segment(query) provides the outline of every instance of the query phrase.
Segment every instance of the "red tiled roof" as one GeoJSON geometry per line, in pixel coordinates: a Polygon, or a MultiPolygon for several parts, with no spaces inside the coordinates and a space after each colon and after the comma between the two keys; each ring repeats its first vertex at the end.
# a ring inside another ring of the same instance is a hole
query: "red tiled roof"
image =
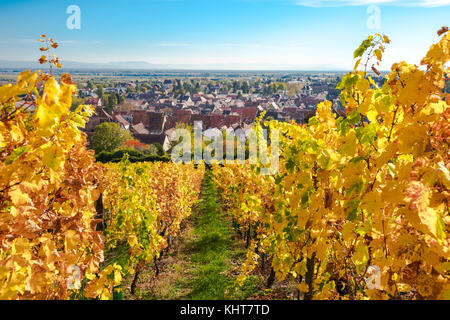
{"type": "Polygon", "coordinates": [[[192,110],[188,109],[188,110],[179,109],[175,111],[174,115],[179,116],[191,115],[192,114],[192,110]]]}
{"type": "Polygon", "coordinates": [[[177,114],[172,117],[175,119],[176,123],[182,123],[186,124],[189,123],[191,116],[190,112],[189,114],[177,114]]]}
{"type": "Polygon", "coordinates": [[[232,108],[232,112],[234,112],[240,115],[241,115],[242,119],[243,122],[248,123],[252,123],[255,121],[258,110],[256,107],[245,107],[241,108],[239,107],[237,108],[232,108]]]}
{"type": "Polygon", "coordinates": [[[283,110],[284,112],[289,113],[295,113],[299,110],[298,108],[290,107],[285,107],[283,110]]]}
{"type": "Polygon", "coordinates": [[[225,116],[223,115],[211,115],[211,128],[216,128],[220,129],[224,126],[226,126],[225,116]]]}
{"type": "Polygon", "coordinates": [[[148,115],[146,110],[133,110],[133,125],[140,123],[142,123],[145,125],[148,121],[148,115]]]}
{"type": "Polygon", "coordinates": [[[117,115],[126,116],[130,113],[126,111],[114,111],[112,114],[113,118],[114,117],[117,115]]]}
{"type": "Polygon", "coordinates": [[[134,134],[134,137],[141,142],[145,143],[146,144],[151,144],[158,143],[162,145],[164,145],[164,142],[166,138],[166,136],[163,132],[162,134],[134,134]]]}
{"type": "Polygon", "coordinates": [[[195,121],[201,121],[204,130],[209,128],[211,125],[211,117],[210,115],[194,114],[192,116],[191,114],[190,124],[193,125],[195,121]]]}
{"type": "Polygon", "coordinates": [[[86,102],[87,105],[99,106],[103,105],[101,103],[101,99],[99,98],[89,98],[86,102]]]}
{"type": "Polygon", "coordinates": [[[227,127],[230,127],[236,124],[239,124],[241,120],[241,117],[237,115],[227,115],[225,119],[227,127]]]}
{"type": "Polygon", "coordinates": [[[175,118],[171,117],[168,117],[168,118],[165,124],[164,130],[167,130],[175,128],[176,124],[175,118]]]}

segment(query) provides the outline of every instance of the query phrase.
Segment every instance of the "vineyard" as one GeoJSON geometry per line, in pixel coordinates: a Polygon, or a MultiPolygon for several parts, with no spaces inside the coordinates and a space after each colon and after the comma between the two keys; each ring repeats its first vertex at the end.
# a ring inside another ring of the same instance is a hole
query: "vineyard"
{"type": "Polygon", "coordinates": [[[280,129],[280,171],[274,176],[259,175],[261,166],[217,167],[215,172],[219,185],[223,185],[223,197],[236,223],[252,242],[239,281],[243,281],[260,261],[268,258],[277,278],[282,280],[288,276],[296,278],[305,299],[450,299],[450,259],[449,172],[450,96],[443,93],[445,75],[449,70],[443,68],[450,59],[450,35],[446,34],[438,44],[433,45],[422,62],[427,71],[403,62],[394,64],[382,88],[377,87],[365,71],[357,71],[363,55],[367,62],[372,58],[379,63],[389,38],[378,35],[367,39],[355,52],[356,63],[354,71],[345,76],[341,83],[341,101],[347,112],[346,118],[337,118],[331,111],[331,103],[321,103],[307,126],[270,121],[263,124],[271,130],[280,129]]]}
{"type": "MultiPolygon", "coordinates": [[[[58,81],[51,73],[24,71],[15,83],[0,87],[0,299],[117,299],[136,295],[139,282],[146,281],[150,269],[158,277],[162,259],[178,248],[186,236],[187,225],[193,224],[192,254],[182,268],[191,265],[193,276],[190,291],[181,297],[204,299],[249,298],[241,292],[256,277],[267,277],[258,270],[271,270],[263,286],[271,287],[275,281],[294,283],[300,299],[450,299],[450,175],[449,170],[450,96],[443,91],[450,69],[450,34],[446,28],[439,31],[440,41],[432,46],[419,66],[401,62],[393,65],[381,87],[371,79],[368,69],[375,73],[390,39],[377,34],[366,39],[355,52],[356,66],[340,82],[340,101],[346,112],[346,117],[337,117],[328,101],[321,103],[307,125],[259,120],[253,127],[279,131],[279,170],[273,175],[261,175],[264,164],[184,164],[168,162],[130,162],[126,155],[118,164],[95,162],[94,151],[88,150],[86,136],[82,131],[94,110],[92,106],[80,106],[71,112],[72,99],[76,89],[69,74],[63,74],[58,81]],[[245,254],[239,259],[239,245],[245,254]],[[230,269],[231,262],[239,265],[230,269]]],[[[60,67],[59,60],[42,57],[41,61],[60,67]]],[[[51,38],[46,44],[56,48],[51,38]]]]}
{"type": "Polygon", "coordinates": [[[181,221],[190,215],[191,206],[197,198],[204,171],[204,166],[163,163],[132,164],[125,159],[119,164],[102,165],[95,162],[93,151],[86,150],[86,135],[80,131],[93,111],[92,106],[82,106],[73,112],[70,111],[72,95],[75,89],[69,75],[64,74],[59,82],[49,74],[23,72],[15,85],[1,86],[0,93],[2,109],[1,120],[1,188],[0,253],[2,258],[0,264],[0,299],[48,299],[93,298],[110,299],[121,283],[122,275],[135,274],[137,279],[141,265],[156,259],[178,233],[181,221]],[[120,257],[114,257],[119,251],[120,257]]]}

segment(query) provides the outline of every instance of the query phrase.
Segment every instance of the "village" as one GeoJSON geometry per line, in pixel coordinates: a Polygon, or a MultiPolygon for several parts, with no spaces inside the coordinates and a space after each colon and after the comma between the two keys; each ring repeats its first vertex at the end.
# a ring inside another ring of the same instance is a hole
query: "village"
{"type": "Polygon", "coordinates": [[[314,115],[317,104],[326,100],[332,101],[332,111],[340,115],[345,114],[345,109],[341,106],[338,98],[339,92],[335,89],[339,79],[337,75],[317,76],[287,76],[283,78],[272,76],[261,78],[232,80],[224,79],[205,80],[193,79],[176,79],[170,78],[145,81],[114,82],[96,86],[90,81],[78,92],[78,96],[84,99],[84,103],[95,106],[95,114],[86,125],[86,133],[90,139],[94,134],[96,127],[105,122],[114,122],[119,124],[121,128],[130,132],[136,140],[148,145],[158,143],[163,146],[165,151],[169,150],[171,138],[175,128],[181,126],[194,126],[194,122],[201,122],[204,129],[234,130],[241,129],[247,133],[257,117],[264,111],[264,119],[269,119],[304,124],[314,115]]]}

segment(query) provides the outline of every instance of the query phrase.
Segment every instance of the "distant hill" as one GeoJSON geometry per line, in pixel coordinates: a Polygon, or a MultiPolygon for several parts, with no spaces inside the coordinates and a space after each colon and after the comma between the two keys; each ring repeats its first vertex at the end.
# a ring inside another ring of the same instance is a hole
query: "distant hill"
{"type": "MultiPolygon", "coordinates": [[[[112,70],[110,69],[118,70],[125,69],[123,70],[138,69],[140,70],[145,69],[159,69],[160,67],[144,61],[130,61],[118,62],[96,63],[90,63],[71,61],[63,61],[63,69],[92,70],[112,70]]],[[[38,62],[26,61],[20,61],[0,60],[0,68],[7,69],[5,68],[20,69],[39,69],[43,67],[38,62]]]]}
{"type": "MultiPolygon", "coordinates": [[[[184,64],[176,64],[170,65],[154,64],[143,61],[125,61],[98,63],[93,63],[70,61],[62,61],[63,66],[62,70],[95,70],[154,70],[260,70],[275,71],[279,70],[294,71],[346,71],[347,69],[327,64],[319,65],[305,65],[301,66],[287,65],[269,65],[247,64],[241,64],[237,63],[233,64],[206,64],[202,65],[184,64]]],[[[41,66],[38,62],[24,61],[0,60],[0,69],[39,69],[48,68],[41,66]]]]}

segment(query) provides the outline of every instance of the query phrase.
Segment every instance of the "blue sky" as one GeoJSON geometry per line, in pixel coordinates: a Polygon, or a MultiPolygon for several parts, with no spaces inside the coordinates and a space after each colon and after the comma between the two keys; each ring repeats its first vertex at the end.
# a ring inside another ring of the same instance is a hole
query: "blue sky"
{"type": "Polygon", "coordinates": [[[384,69],[396,61],[403,60],[417,64],[431,44],[439,40],[436,32],[442,25],[450,25],[450,0],[380,0],[376,1],[356,0],[155,0],[68,0],[43,1],[27,0],[15,1],[1,0],[0,5],[0,27],[3,32],[0,41],[0,60],[35,60],[39,54],[37,38],[42,32],[50,35],[61,44],[56,53],[64,60],[87,62],[133,61],[145,61],[156,64],[170,64],[217,68],[248,69],[278,69],[283,68],[314,69],[318,66],[333,68],[349,68],[353,66],[352,53],[362,40],[374,32],[386,33],[393,40],[385,56],[384,69]],[[69,5],[79,5],[81,12],[81,30],[69,30],[66,26],[67,15],[66,10],[69,5]],[[367,22],[371,14],[367,13],[368,7],[374,4],[380,9],[380,29],[368,29],[367,22]]]}

